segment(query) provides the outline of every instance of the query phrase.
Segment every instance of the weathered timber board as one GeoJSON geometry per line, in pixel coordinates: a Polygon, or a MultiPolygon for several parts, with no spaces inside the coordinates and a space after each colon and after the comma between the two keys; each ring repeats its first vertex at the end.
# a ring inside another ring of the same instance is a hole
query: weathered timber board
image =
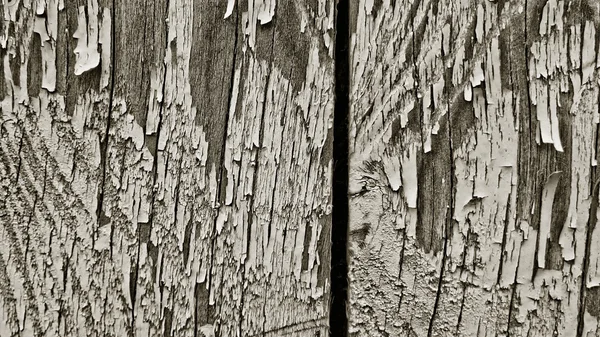
{"type": "Polygon", "coordinates": [[[598,55],[599,5],[595,0],[527,0],[363,0],[351,2],[350,183],[350,266],[350,336],[600,336],[600,283],[597,169],[599,105],[598,91],[600,59],[598,55]]]}
{"type": "Polygon", "coordinates": [[[0,118],[0,336],[324,336],[328,335],[332,156],[334,4],[332,0],[301,1],[115,0],[11,0],[0,5],[0,95],[2,99],[0,118]]]}

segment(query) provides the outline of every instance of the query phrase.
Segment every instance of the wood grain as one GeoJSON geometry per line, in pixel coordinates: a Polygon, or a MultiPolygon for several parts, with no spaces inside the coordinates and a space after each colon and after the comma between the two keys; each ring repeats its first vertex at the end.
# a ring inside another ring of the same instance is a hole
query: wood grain
{"type": "Polygon", "coordinates": [[[352,1],[350,152],[350,333],[356,336],[600,336],[598,325],[596,263],[600,248],[595,240],[598,192],[594,187],[597,179],[598,71],[597,34],[600,17],[596,1],[529,0],[473,1],[438,0],[352,1]]]}
{"type": "Polygon", "coordinates": [[[326,336],[328,332],[330,252],[333,86],[334,3],[330,0],[309,1],[109,0],[13,0],[0,5],[1,108],[0,127],[0,336],[326,336]]]}

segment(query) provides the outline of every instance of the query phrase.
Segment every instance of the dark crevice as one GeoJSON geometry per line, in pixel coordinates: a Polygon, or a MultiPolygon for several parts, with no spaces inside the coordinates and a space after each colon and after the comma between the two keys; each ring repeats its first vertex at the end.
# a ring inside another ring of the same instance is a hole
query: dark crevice
{"type": "MultiPolygon", "coordinates": [[[[110,48],[111,48],[111,80],[109,94],[108,110],[106,126],[106,130],[103,138],[100,144],[100,155],[101,153],[100,164],[101,173],[100,182],[100,186],[98,192],[97,206],[96,210],[97,220],[97,230],[104,225],[105,217],[103,211],[103,204],[105,188],[106,172],[108,164],[108,157],[107,159],[109,144],[109,133],[111,125],[111,120],[113,105],[113,101],[115,81],[115,47],[114,42],[116,37],[115,34],[115,29],[111,29],[111,41],[113,41],[110,48]]],[[[115,28],[115,0],[112,0],[111,26],[115,28]]],[[[110,241],[110,254],[111,260],[113,255],[113,225],[111,222],[110,241]]],[[[94,233],[91,239],[95,240],[96,233],[94,233]]]]}
{"type": "Polygon", "coordinates": [[[589,270],[592,233],[595,227],[597,220],[597,213],[599,201],[599,191],[598,187],[600,183],[600,179],[597,179],[594,184],[591,193],[591,203],[587,226],[584,256],[583,263],[583,268],[581,276],[581,281],[579,297],[579,310],[577,330],[577,336],[583,336],[584,320],[584,316],[586,309],[586,285],[587,275],[589,270]]]}
{"type": "MultiPolygon", "coordinates": [[[[517,258],[517,263],[513,277],[510,284],[510,296],[506,326],[506,336],[510,337],[511,332],[510,328],[511,322],[511,318],[513,314],[513,308],[516,294],[517,274],[518,276],[519,262],[520,258],[517,258]]],[[[508,57],[508,63],[510,79],[510,89],[512,92],[516,92],[520,89],[514,85],[520,78],[514,74],[518,71],[518,67],[513,70],[513,63],[518,61],[513,60],[514,57],[511,50],[508,57]]],[[[506,242],[505,242],[507,235],[509,216],[508,209],[505,219],[505,224],[503,242],[502,256],[504,257],[504,251],[506,248],[506,242]]],[[[518,115],[513,114],[519,109],[518,100],[513,95],[512,102],[513,117],[518,123],[518,115]]],[[[521,163],[523,152],[521,146],[517,146],[517,163],[521,163]]],[[[515,198],[515,207],[514,212],[518,214],[518,202],[517,204],[518,192],[515,198]]],[[[502,265],[503,260],[501,260],[499,275],[497,283],[500,284],[500,276],[502,272],[502,265]]],[[[510,40],[512,44],[514,40],[512,31],[510,40]]],[[[511,255],[513,255],[516,248],[513,245],[511,255]]],[[[510,202],[512,195],[512,191],[508,198],[510,206],[510,202]]],[[[520,226],[513,229],[520,231],[520,226]]],[[[518,256],[520,256],[520,247],[519,252],[518,256]]],[[[519,135],[519,143],[520,141],[520,133],[519,135]]]]}
{"type": "MultiPolygon", "coordinates": [[[[588,304],[588,300],[589,291],[586,286],[590,263],[591,241],[593,232],[597,222],[597,215],[600,193],[598,189],[600,182],[600,178],[597,178],[597,170],[591,170],[590,179],[591,186],[590,193],[591,202],[587,225],[586,228],[586,238],[584,246],[585,250],[584,251],[583,266],[580,281],[580,289],[578,307],[578,313],[577,336],[583,336],[583,330],[585,323],[585,315],[588,304]]],[[[597,152],[599,139],[598,139],[600,127],[597,123],[595,133],[594,148],[596,152],[595,160],[598,157],[597,152]]],[[[581,43],[581,48],[583,48],[583,40],[581,43]]],[[[598,111],[600,111],[600,105],[598,105],[598,111]]],[[[583,55],[579,56],[583,59],[583,55]]],[[[583,53],[583,49],[580,50],[583,53]]]]}
{"type": "Polygon", "coordinates": [[[456,336],[460,335],[460,328],[463,316],[464,311],[464,307],[466,295],[467,285],[463,283],[462,286],[462,292],[461,303],[459,313],[455,330],[455,334],[456,336]]]}
{"type": "MultiPolygon", "coordinates": [[[[238,48],[238,33],[239,15],[236,7],[234,11],[236,15],[235,20],[235,24],[233,50],[232,62],[229,85],[226,115],[224,121],[224,132],[222,138],[219,162],[219,166],[221,169],[221,178],[218,182],[217,195],[216,201],[220,204],[224,204],[225,193],[222,191],[224,187],[223,185],[222,172],[224,165],[227,137],[227,132],[229,125],[230,110],[232,109],[231,104],[233,99],[235,79],[236,66],[238,55],[237,56],[238,48]]],[[[216,219],[215,221],[214,228],[216,232],[216,219]]],[[[233,107],[235,110],[237,107],[233,107]]]]}
{"type": "Polygon", "coordinates": [[[18,186],[19,181],[20,177],[22,162],[22,155],[23,157],[22,151],[24,135],[25,129],[24,131],[24,127],[20,127],[20,140],[18,154],[18,160],[16,176],[15,181],[15,185],[18,186]]]}
{"type": "MultiPolygon", "coordinates": [[[[223,132],[220,155],[219,162],[219,169],[215,204],[215,210],[214,219],[212,223],[212,227],[210,253],[211,260],[209,264],[208,273],[205,280],[208,284],[207,289],[208,293],[212,292],[211,285],[214,266],[213,259],[215,252],[215,245],[217,237],[217,226],[218,214],[221,204],[225,204],[225,199],[226,193],[223,192],[224,187],[223,183],[224,177],[223,172],[225,157],[225,153],[227,141],[227,133],[229,125],[230,110],[232,109],[231,104],[233,99],[235,79],[236,65],[238,54],[239,16],[237,5],[235,5],[234,10],[235,17],[233,50],[231,71],[230,76],[226,115],[224,119],[223,132]]],[[[200,303],[198,296],[194,299],[196,303],[195,308],[196,312],[200,303]]],[[[210,311],[210,305],[207,301],[206,308],[207,316],[210,311]]],[[[195,333],[197,333],[198,326],[198,322],[196,321],[195,333]]],[[[217,335],[221,334],[217,329],[217,335]]]]}
{"type": "Polygon", "coordinates": [[[511,286],[511,293],[508,312],[507,321],[506,336],[509,337],[511,336],[511,329],[510,331],[511,322],[513,315],[513,309],[515,305],[516,292],[517,286],[516,287],[517,278],[517,274],[519,265],[517,262],[517,266],[513,283],[511,286]]]}
{"type": "Polygon", "coordinates": [[[333,132],[333,154],[332,210],[331,255],[331,267],[330,336],[335,337],[343,337],[348,336],[348,319],[347,315],[348,281],[347,277],[348,269],[347,243],[348,237],[348,183],[349,179],[348,164],[349,148],[348,125],[350,102],[349,98],[350,78],[349,40],[350,16],[349,12],[350,0],[339,0],[337,4],[335,55],[335,96],[333,132]]]}

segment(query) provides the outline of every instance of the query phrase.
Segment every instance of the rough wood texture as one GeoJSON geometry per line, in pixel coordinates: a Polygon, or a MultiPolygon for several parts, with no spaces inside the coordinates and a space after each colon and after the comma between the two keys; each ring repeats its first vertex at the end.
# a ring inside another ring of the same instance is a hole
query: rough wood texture
{"type": "Polygon", "coordinates": [[[600,336],[600,274],[598,263],[600,254],[597,168],[599,107],[598,32],[600,28],[599,2],[590,0],[364,0],[352,2],[350,150],[350,334],[360,336],[600,336]]]}
{"type": "Polygon", "coordinates": [[[0,336],[326,336],[328,329],[332,143],[334,0],[293,1],[125,0],[11,0],[0,5],[0,94],[2,100],[0,121],[0,336]]]}

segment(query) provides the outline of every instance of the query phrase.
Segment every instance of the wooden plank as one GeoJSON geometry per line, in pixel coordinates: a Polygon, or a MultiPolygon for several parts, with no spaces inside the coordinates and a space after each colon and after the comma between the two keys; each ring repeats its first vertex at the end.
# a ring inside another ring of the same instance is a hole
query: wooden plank
{"type": "Polygon", "coordinates": [[[303,336],[328,335],[331,211],[334,3],[326,0],[305,2],[172,0],[134,1],[85,0],[20,0],[2,4],[3,17],[0,32],[3,80],[0,90],[3,98],[0,119],[0,242],[0,335],[92,336],[303,336]]]}
{"type": "Polygon", "coordinates": [[[396,1],[385,0],[352,2],[350,150],[350,333],[359,336],[442,336],[454,335],[479,336],[598,335],[596,262],[600,249],[595,239],[597,216],[597,163],[598,86],[596,33],[600,18],[597,3],[585,0],[569,2],[558,0],[452,1],[448,0],[396,1]]]}

